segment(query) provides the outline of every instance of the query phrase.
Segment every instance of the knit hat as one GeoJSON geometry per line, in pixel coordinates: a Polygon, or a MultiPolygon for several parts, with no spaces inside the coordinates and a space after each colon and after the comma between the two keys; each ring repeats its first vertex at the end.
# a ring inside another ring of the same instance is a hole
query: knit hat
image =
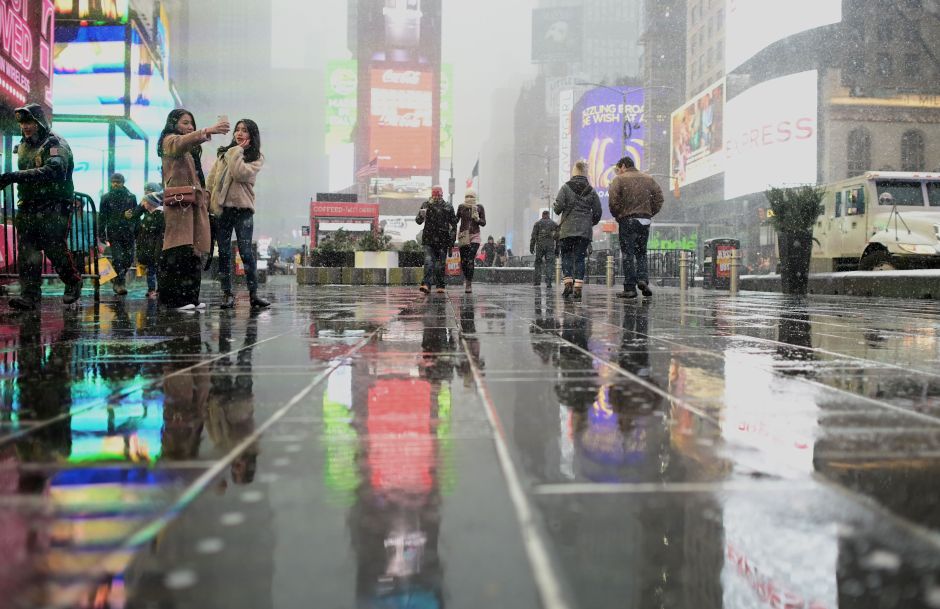
{"type": "Polygon", "coordinates": [[[477,195],[476,191],[472,189],[468,189],[465,193],[465,200],[474,199],[472,200],[477,200],[477,195]]]}
{"type": "Polygon", "coordinates": [[[110,180],[111,182],[118,181],[122,183],[126,182],[125,176],[120,173],[115,173],[111,176],[110,180]]]}
{"type": "Polygon", "coordinates": [[[159,192],[163,189],[159,183],[151,182],[144,185],[144,193],[146,194],[159,192]]]}

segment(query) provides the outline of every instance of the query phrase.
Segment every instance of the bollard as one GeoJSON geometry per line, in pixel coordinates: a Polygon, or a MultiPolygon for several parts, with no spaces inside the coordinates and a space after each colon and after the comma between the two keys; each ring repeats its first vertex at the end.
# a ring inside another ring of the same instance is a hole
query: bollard
{"type": "Polygon", "coordinates": [[[680,271],[679,284],[680,292],[685,292],[688,288],[688,268],[689,264],[687,251],[680,251],[679,270],[680,271]]]}
{"type": "Polygon", "coordinates": [[[556,256],[555,281],[555,285],[561,285],[562,281],[562,265],[560,256],[556,256]]]}
{"type": "Polygon", "coordinates": [[[606,283],[608,288],[612,288],[614,284],[614,256],[608,255],[606,262],[606,283]]]}
{"type": "Polygon", "coordinates": [[[737,295],[739,290],[739,251],[736,249],[731,252],[731,267],[730,290],[731,295],[737,295]]]}

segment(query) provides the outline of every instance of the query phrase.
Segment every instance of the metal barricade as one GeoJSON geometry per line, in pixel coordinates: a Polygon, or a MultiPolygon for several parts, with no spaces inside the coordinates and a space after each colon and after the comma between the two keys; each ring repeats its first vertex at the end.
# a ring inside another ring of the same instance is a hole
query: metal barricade
{"type": "MultiPolygon", "coordinates": [[[[697,252],[690,250],[648,250],[647,259],[651,284],[663,287],[679,287],[682,268],[682,251],[686,252],[687,269],[687,287],[693,287],[694,283],[695,271],[698,267],[698,257],[697,252]]],[[[602,250],[594,253],[588,262],[588,273],[594,283],[604,283],[607,275],[607,262],[611,252],[607,250],[602,250]]],[[[620,251],[613,251],[613,270],[615,277],[615,283],[622,282],[623,278],[622,258],[620,251]]]]}
{"type": "MultiPolygon", "coordinates": [[[[76,266],[81,270],[83,278],[91,280],[93,285],[95,302],[100,301],[100,288],[98,234],[98,215],[94,200],[88,195],[76,192],[71,213],[69,234],[67,241],[76,266]]],[[[8,188],[2,191],[2,209],[0,215],[2,221],[3,235],[0,244],[0,280],[8,281],[19,279],[18,244],[15,226],[17,208],[12,195],[12,189],[8,188]]],[[[48,261],[44,258],[43,267],[43,279],[57,278],[48,261]]]]}

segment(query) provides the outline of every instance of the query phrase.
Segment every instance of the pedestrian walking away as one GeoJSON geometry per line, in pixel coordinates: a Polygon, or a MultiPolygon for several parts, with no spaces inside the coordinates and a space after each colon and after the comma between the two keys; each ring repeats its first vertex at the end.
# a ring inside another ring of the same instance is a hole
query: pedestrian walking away
{"type": "Polygon", "coordinates": [[[424,225],[422,241],[425,253],[424,279],[420,288],[423,293],[429,293],[434,283],[439,294],[445,293],[445,276],[446,258],[454,243],[456,238],[457,217],[452,205],[443,198],[443,188],[435,185],[432,189],[432,197],[422,205],[416,218],[417,224],[424,225]]]}
{"type": "Polygon", "coordinates": [[[159,184],[149,182],[144,189],[145,195],[137,211],[138,226],[136,235],[137,239],[136,249],[138,263],[145,266],[148,290],[147,294],[148,300],[155,300],[158,296],[158,282],[159,264],[163,243],[163,239],[165,228],[164,210],[162,201],[163,193],[159,184]]]}
{"type": "Polygon", "coordinates": [[[162,305],[184,311],[205,308],[205,304],[200,301],[201,277],[202,270],[201,257],[210,251],[211,238],[208,208],[209,204],[201,162],[202,144],[210,141],[212,136],[226,134],[230,131],[230,124],[223,118],[210,128],[198,129],[193,114],[184,109],[177,109],[170,112],[158,142],[158,153],[161,158],[164,183],[164,208],[165,228],[163,248],[159,265],[159,300],[162,305]]]}
{"type": "Polygon", "coordinates": [[[535,255],[533,286],[540,287],[543,276],[547,288],[551,288],[555,264],[555,255],[558,233],[558,225],[551,219],[549,210],[544,210],[540,220],[535,223],[530,239],[529,248],[530,254],[535,255]]]}
{"type": "Polygon", "coordinates": [[[501,237],[496,246],[495,263],[495,267],[504,267],[508,265],[508,249],[505,237],[501,237]]]}
{"type": "Polygon", "coordinates": [[[609,188],[609,205],[611,213],[618,223],[624,280],[624,291],[617,295],[622,298],[633,299],[638,297],[637,288],[646,297],[652,297],[652,292],[649,286],[649,274],[647,256],[647,247],[653,218],[661,211],[664,201],[663,193],[657,182],[649,175],[639,171],[631,157],[623,157],[615,167],[616,176],[609,188]]]}
{"type": "Polygon", "coordinates": [[[457,214],[460,223],[458,229],[458,244],[460,249],[461,269],[465,282],[465,293],[472,293],[472,285],[475,269],[476,257],[481,244],[481,227],[486,226],[486,217],[484,207],[478,203],[477,195],[474,190],[468,190],[465,194],[465,201],[458,207],[457,214]]]}
{"type": "Polygon", "coordinates": [[[35,103],[13,111],[23,137],[16,148],[18,171],[0,174],[0,190],[17,183],[18,205],[15,221],[17,233],[17,252],[21,292],[19,296],[10,299],[9,306],[19,310],[36,310],[41,300],[43,253],[52,263],[58,275],[65,285],[63,303],[70,306],[81,298],[82,276],[75,264],[67,244],[71,217],[75,203],[73,178],[74,162],[71,150],[66,140],[52,131],[41,107],[35,103]]]}
{"type": "Polygon", "coordinates": [[[561,216],[559,224],[559,238],[564,284],[563,296],[581,299],[586,269],[586,255],[593,236],[593,227],[598,224],[602,216],[600,199],[587,178],[588,166],[586,161],[578,161],[574,167],[571,178],[559,191],[554,206],[555,213],[561,216]]]}
{"type": "Polygon", "coordinates": [[[261,152],[261,140],[259,126],[251,119],[241,119],[236,124],[232,142],[227,146],[219,147],[217,160],[206,182],[210,191],[210,213],[216,217],[217,239],[219,250],[219,277],[223,293],[222,308],[229,309],[235,306],[232,283],[232,253],[231,238],[234,231],[245,272],[251,308],[268,308],[271,303],[258,295],[257,260],[252,246],[255,205],[255,195],[254,188],[257,176],[264,164],[264,158],[261,152]]]}
{"type": "Polygon", "coordinates": [[[482,247],[484,257],[483,266],[488,267],[493,267],[495,263],[497,249],[495,241],[493,237],[489,236],[486,243],[482,247]]]}
{"type": "Polygon", "coordinates": [[[126,188],[124,175],[115,172],[110,179],[110,191],[102,197],[99,213],[101,234],[110,245],[112,263],[117,276],[111,284],[115,293],[122,296],[127,294],[126,277],[128,270],[133,266],[135,257],[136,217],[138,208],[137,197],[126,188]]]}

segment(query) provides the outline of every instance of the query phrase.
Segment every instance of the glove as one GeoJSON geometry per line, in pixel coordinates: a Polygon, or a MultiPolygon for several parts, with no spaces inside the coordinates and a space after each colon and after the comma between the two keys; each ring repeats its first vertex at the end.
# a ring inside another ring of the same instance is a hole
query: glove
{"type": "Polygon", "coordinates": [[[480,217],[478,213],[474,213],[472,216],[472,220],[475,222],[479,223],[480,219],[480,217]]]}

